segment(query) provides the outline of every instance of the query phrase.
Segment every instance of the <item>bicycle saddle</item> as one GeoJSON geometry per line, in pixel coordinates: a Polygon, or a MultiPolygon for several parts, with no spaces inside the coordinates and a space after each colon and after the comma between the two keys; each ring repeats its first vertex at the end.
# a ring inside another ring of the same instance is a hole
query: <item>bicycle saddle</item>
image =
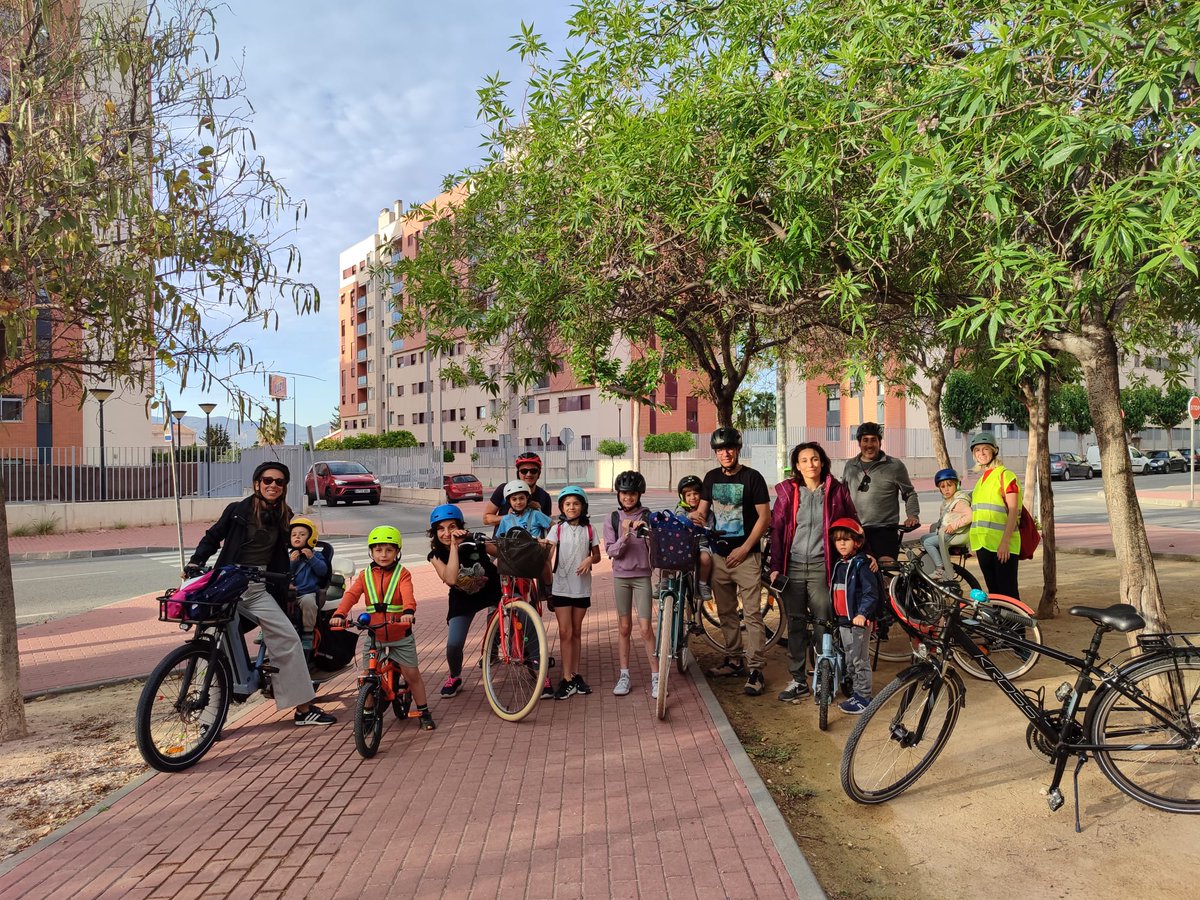
{"type": "Polygon", "coordinates": [[[1097,608],[1082,606],[1074,606],[1069,609],[1069,615],[1084,617],[1122,633],[1144,628],[1146,624],[1143,618],[1131,604],[1115,604],[1105,608],[1097,608]]]}

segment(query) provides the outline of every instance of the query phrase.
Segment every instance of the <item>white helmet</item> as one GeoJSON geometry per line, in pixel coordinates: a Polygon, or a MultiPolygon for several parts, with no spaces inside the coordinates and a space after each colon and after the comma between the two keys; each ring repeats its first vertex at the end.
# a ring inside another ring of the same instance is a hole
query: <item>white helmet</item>
{"type": "Polygon", "coordinates": [[[531,489],[524,481],[518,480],[512,480],[505,485],[503,493],[504,500],[508,500],[513,495],[519,493],[532,494],[531,489]]]}

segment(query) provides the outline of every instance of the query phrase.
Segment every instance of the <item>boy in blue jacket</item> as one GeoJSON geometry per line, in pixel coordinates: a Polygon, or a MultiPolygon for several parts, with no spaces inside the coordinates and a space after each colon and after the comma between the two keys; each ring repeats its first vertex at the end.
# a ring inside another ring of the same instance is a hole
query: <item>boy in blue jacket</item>
{"type": "Polygon", "coordinates": [[[313,648],[313,632],[316,626],[318,615],[317,595],[324,579],[330,572],[323,554],[316,547],[319,536],[315,525],[309,518],[297,517],[290,522],[290,536],[289,559],[292,584],[296,591],[301,613],[302,631],[302,644],[306,657],[310,655],[313,648]]]}
{"type": "Polygon", "coordinates": [[[839,518],[830,525],[829,534],[833,546],[840,558],[833,565],[830,581],[830,593],[845,654],[847,671],[852,678],[853,695],[838,706],[843,712],[853,715],[861,714],[871,702],[873,691],[869,652],[869,627],[878,615],[880,603],[878,578],[870,567],[870,561],[864,550],[865,532],[858,522],[848,518],[839,518]]]}

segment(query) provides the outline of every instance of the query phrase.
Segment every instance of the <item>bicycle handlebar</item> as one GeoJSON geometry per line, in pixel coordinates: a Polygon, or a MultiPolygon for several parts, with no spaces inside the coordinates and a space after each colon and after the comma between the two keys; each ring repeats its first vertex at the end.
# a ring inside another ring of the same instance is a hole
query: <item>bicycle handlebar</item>
{"type": "MultiPolygon", "coordinates": [[[[249,566],[237,564],[229,564],[219,567],[225,570],[238,571],[246,575],[251,582],[261,582],[288,585],[290,581],[290,573],[279,573],[267,571],[257,566],[249,566]]],[[[197,577],[213,570],[212,566],[197,566],[189,564],[184,567],[184,577],[188,579],[197,577]]]]}

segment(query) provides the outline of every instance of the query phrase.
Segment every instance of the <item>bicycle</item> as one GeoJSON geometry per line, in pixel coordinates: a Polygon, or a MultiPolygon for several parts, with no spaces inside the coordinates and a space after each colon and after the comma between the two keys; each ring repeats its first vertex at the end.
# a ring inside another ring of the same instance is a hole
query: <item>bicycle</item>
{"type": "MultiPolygon", "coordinates": [[[[834,699],[836,691],[840,689],[844,696],[849,697],[852,692],[846,666],[844,649],[838,624],[834,618],[816,623],[824,627],[820,650],[816,652],[813,666],[812,683],[812,693],[818,709],[818,728],[823,731],[828,729],[828,710],[834,699]]],[[[814,646],[814,642],[810,641],[810,648],[814,646]]]]}
{"type": "Polygon", "coordinates": [[[471,541],[494,547],[501,575],[501,597],[496,609],[490,616],[485,630],[481,651],[483,681],[488,702],[497,716],[507,721],[519,721],[531,713],[542,696],[549,665],[547,636],[541,618],[537,587],[542,562],[538,561],[536,571],[529,562],[528,544],[534,538],[522,529],[512,529],[503,536],[494,537],[481,533],[472,534],[471,541]]]}
{"type": "Polygon", "coordinates": [[[271,694],[271,675],[278,671],[268,664],[265,645],[260,644],[254,659],[250,659],[236,610],[242,594],[251,582],[287,583],[290,575],[269,573],[252,566],[230,565],[207,571],[198,578],[157,598],[160,606],[159,621],[179,623],[181,631],[195,631],[183,645],[166,654],[149,676],[140,695],[134,723],[138,749],[146,763],[160,772],[178,772],[198,763],[220,736],[231,702],[244,702],[258,690],[271,694]]]}
{"type": "Polygon", "coordinates": [[[357,752],[364,758],[370,759],[377,753],[383,730],[384,709],[390,703],[397,719],[418,718],[421,714],[412,706],[412,694],[406,681],[398,666],[389,658],[385,658],[381,665],[378,661],[379,649],[375,631],[389,627],[387,623],[371,625],[371,613],[364,612],[358,616],[354,626],[368,634],[367,661],[365,669],[358,679],[359,688],[355,711],[353,730],[357,752]]]}
{"type": "Polygon", "coordinates": [[[1009,609],[995,608],[981,589],[964,598],[938,586],[938,595],[920,598],[899,612],[902,626],[918,643],[918,662],[902,672],[873,701],[854,727],[843,754],[840,772],[843,789],[855,801],[867,804],[883,803],[899,795],[926,773],[948,741],[965,700],[965,685],[949,661],[953,647],[971,658],[1029,720],[1025,742],[1055,765],[1046,801],[1053,812],[1065,804],[1060,785],[1069,756],[1078,757],[1075,771],[1076,827],[1079,831],[1078,774],[1090,755],[1094,755],[1107,779],[1123,793],[1144,804],[1168,812],[1200,814],[1200,632],[1139,635],[1138,654],[1115,665],[1114,659],[1133,650],[1127,646],[1098,664],[1103,636],[1110,631],[1128,633],[1146,627],[1136,608],[1122,603],[1103,608],[1072,606],[1070,614],[1092,620],[1096,630],[1082,658],[1016,636],[1004,626],[1013,622],[1029,627],[1028,617],[1009,609]],[[1062,706],[1047,709],[1044,689],[1021,691],[995,664],[963,625],[970,619],[975,630],[1029,651],[1046,655],[1079,672],[1073,685],[1065,680],[1053,694],[1062,706]],[[1095,694],[1085,706],[1081,701],[1090,692],[1095,694]]]}
{"type": "Polygon", "coordinates": [[[646,523],[638,526],[637,532],[649,537],[650,562],[652,567],[661,571],[657,593],[658,616],[656,635],[656,652],[658,656],[658,691],[656,701],[656,715],[661,720],[666,718],[668,692],[667,687],[672,661],[680,674],[686,673],[691,657],[687,644],[689,635],[704,632],[698,622],[699,609],[696,602],[695,577],[701,529],[680,517],[667,512],[653,513],[646,523]]]}
{"type": "MultiPolygon", "coordinates": [[[[787,636],[787,619],[784,613],[779,591],[772,590],[769,574],[769,565],[764,552],[760,600],[760,610],[764,627],[764,652],[774,646],[787,636]]],[[[716,605],[715,597],[711,596],[700,600],[698,605],[699,619],[703,635],[714,648],[723,652],[727,650],[716,605]]],[[[743,607],[739,598],[737,609],[737,614],[740,630],[745,630],[743,607]]],[[[709,532],[714,537],[721,537],[719,532],[709,532]]]]}

